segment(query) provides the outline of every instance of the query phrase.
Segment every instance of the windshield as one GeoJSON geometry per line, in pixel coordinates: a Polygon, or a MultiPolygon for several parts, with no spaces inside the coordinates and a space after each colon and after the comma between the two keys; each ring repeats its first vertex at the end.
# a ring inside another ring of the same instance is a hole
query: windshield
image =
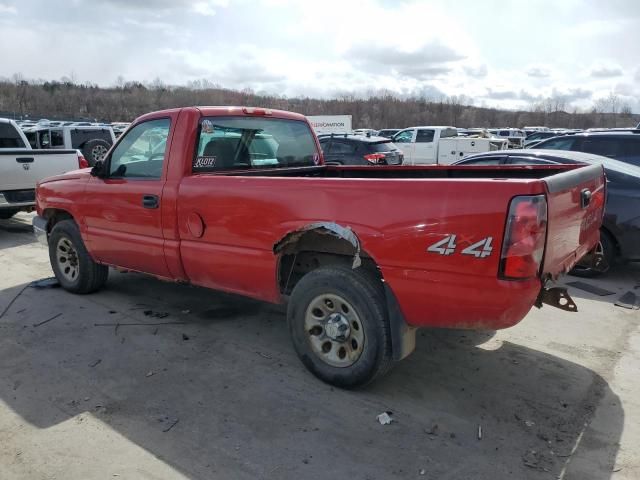
{"type": "Polygon", "coordinates": [[[208,117],[201,121],[197,153],[193,163],[193,172],[206,172],[233,169],[314,166],[320,161],[313,135],[307,124],[301,121],[270,118],[240,117],[208,117]]]}

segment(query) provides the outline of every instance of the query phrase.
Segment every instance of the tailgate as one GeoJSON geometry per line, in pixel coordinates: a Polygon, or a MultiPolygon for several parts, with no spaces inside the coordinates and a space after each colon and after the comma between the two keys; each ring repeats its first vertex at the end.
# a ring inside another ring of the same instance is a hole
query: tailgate
{"type": "Polygon", "coordinates": [[[34,189],[37,182],[47,177],[58,175],[79,168],[76,150],[11,150],[9,151],[0,151],[0,191],[34,189]]]}
{"type": "Polygon", "coordinates": [[[599,240],[599,231],[603,216],[605,200],[605,179],[602,165],[590,165],[570,170],[544,179],[547,189],[548,220],[547,229],[547,237],[543,268],[543,277],[549,275],[553,278],[568,271],[587,253],[594,248],[599,240]]]}

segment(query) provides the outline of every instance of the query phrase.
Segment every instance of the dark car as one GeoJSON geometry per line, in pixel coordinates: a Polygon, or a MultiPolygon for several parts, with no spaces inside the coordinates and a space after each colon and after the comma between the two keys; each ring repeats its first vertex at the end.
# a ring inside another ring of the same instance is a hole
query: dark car
{"type": "Polygon", "coordinates": [[[549,139],[541,142],[536,145],[535,149],[569,150],[590,153],[614,159],[635,165],[640,167],[640,130],[628,130],[626,131],[609,131],[589,132],[579,133],[562,137],[549,139]]]}
{"type": "Polygon", "coordinates": [[[402,153],[390,139],[377,136],[368,136],[346,134],[342,135],[337,135],[323,136],[319,138],[320,145],[323,151],[325,163],[329,164],[348,165],[398,165],[402,164],[404,158],[402,153]]]}
{"type": "MultiPolygon", "coordinates": [[[[623,162],[600,156],[578,152],[529,149],[483,153],[470,156],[456,163],[456,165],[519,165],[552,164],[598,163],[603,164],[607,178],[607,196],[604,219],[601,229],[601,241],[598,247],[609,265],[615,261],[640,261],[640,168],[623,162]]],[[[583,276],[593,276],[601,272],[577,267],[572,273],[583,276]]]]}
{"type": "Polygon", "coordinates": [[[525,148],[535,142],[539,142],[547,139],[559,136],[564,136],[574,132],[565,132],[543,131],[539,131],[532,133],[526,137],[524,144],[525,148]]]}
{"type": "Polygon", "coordinates": [[[387,138],[391,138],[402,129],[383,129],[378,131],[378,136],[387,138]]]}

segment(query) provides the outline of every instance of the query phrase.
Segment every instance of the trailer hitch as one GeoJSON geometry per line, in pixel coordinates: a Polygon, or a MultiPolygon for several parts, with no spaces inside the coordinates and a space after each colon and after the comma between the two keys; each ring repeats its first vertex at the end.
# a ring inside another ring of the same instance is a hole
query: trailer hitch
{"type": "Polygon", "coordinates": [[[541,308],[545,304],[559,308],[567,311],[574,312],[578,312],[577,306],[568,293],[566,288],[557,287],[547,288],[542,287],[534,305],[538,308],[541,308]]]}

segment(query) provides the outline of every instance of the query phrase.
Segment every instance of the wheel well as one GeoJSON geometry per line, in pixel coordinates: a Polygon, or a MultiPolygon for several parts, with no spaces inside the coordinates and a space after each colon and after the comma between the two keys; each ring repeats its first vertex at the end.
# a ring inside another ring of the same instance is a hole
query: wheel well
{"type": "Polygon", "coordinates": [[[611,239],[613,242],[615,249],[616,257],[620,257],[622,254],[620,244],[616,236],[612,233],[610,229],[608,229],[605,225],[601,226],[601,230],[608,234],[611,239]]]}
{"type": "Polygon", "coordinates": [[[289,295],[302,277],[311,271],[323,266],[340,264],[362,269],[382,280],[381,272],[373,259],[365,252],[360,250],[359,244],[338,236],[332,235],[319,228],[296,235],[295,239],[287,242],[280,250],[277,273],[280,292],[285,295],[289,295]]]}
{"type": "Polygon", "coordinates": [[[60,209],[45,209],[43,213],[43,217],[47,220],[47,231],[48,233],[53,229],[54,225],[63,220],[74,220],[73,216],[68,212],[64,210],[60,209]]]}

